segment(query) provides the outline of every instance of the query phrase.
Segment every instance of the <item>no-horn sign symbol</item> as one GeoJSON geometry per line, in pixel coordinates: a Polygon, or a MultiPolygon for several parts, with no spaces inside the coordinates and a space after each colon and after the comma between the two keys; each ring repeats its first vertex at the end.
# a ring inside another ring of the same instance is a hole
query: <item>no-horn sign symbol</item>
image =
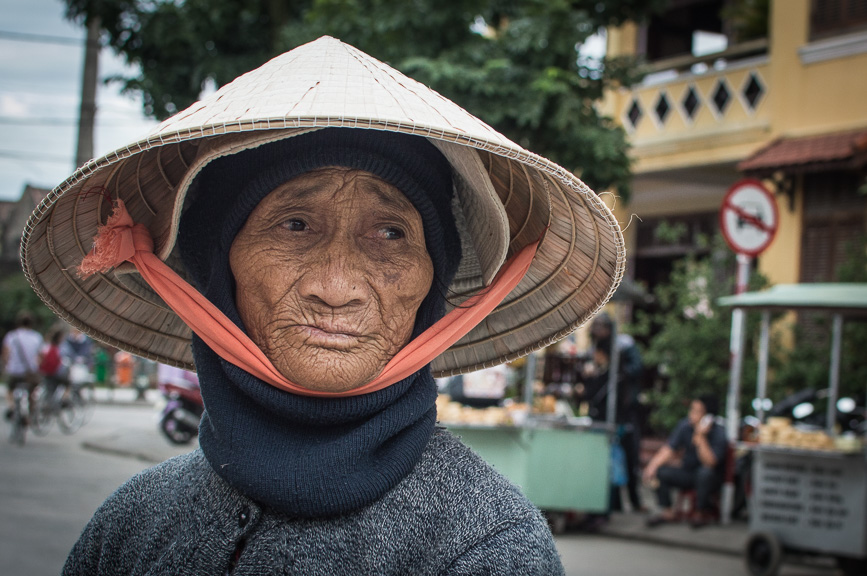
{"type": "Polygon", "coordinates": [[[779,222],[777,206],[773,196],[760,181],[753,179],[745,179],[737,182],[729,189],[724,198],[720,213],[720,224],[722,232],[728,244],[735,252],[754,257],[767,248],[775,236],[779,222]]]}

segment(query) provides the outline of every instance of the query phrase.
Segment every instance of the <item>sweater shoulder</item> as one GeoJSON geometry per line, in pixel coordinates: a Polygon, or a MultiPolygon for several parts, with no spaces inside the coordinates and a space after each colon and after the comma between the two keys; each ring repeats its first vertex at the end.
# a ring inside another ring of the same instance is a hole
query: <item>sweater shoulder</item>
{"type": "Polygon", "coordinates": [[[441,488],[449,486],[463,486],[474,491],[493,490],[506,493],[518,500],[529,503],[518,488],[486,462],[474,451],[448,430],[438,427],[431,438],[427,449],[412,475],[424,476],[426,485],[434,484],[441,488]]]}
{"type": "Polygon", "coordinates": [[[393,509],[399,502],[414,501],[411,510],[419,524],[425,525],[428,532],[440,535],[428,544],[444,564],[437,573],[446,574],[510,573],[542,574],[561,574],[562,568],[550,530],[542,514],[524,495],[520,489],[493,468],[449,431],[438,428],[432,437],[422,459],[411,474],[388,495],[384,505],[393,509]],[[491,566],[492,559],[502,567],[491,566]],[[510,564],[515,570],[502,570],[510,564]]]}
{"type": "Polygon", "coordinates": [[[493,468],[449,431],[438,428],[432,437],[422,458],[412,473],[400,483],[389,497],[404,498],[408,496],[424,499],[419,505],[423,513],[435,508],[442,519],[444,530],[466,530],[465,537],[473,538],[472,532],[487,534],[508,525],[523,524],[548,532],[547,526],[539,511],[524,495],[519,488],[493,468]]]}
{"type": "Polygon", "coordinates": [[[100,509],[123,508],[127,505],[135,506],[144,504],[148,498],[158,498],[162,500],[169,500],[195,489],[198,485],[209,482],[209,477],[215,474],[199,449],[186,454],[174,457],[140,472],[132,477],[123,484],[107,499],[100,509]]]}
{"type": "Polygon", "coordinates": [[[129,479],[112,493],[96,511],[84,531],[84,535],[98,536],[102,539],[127,539],[133,534],[147,533],[153,523],[161,517],[158,511],[168,512],[183,509],[194,495],[203,491],[210,482],[210,476],[216,476],[199,450],[175,457],[140,472],[129,479]]]}
{"type": "Polygon", "coordinates": [[[201,452],[197,450],[171,459],[138,473],[122,485],[98,508],[71,551],[63,571],[63,575],[134,573],[134,567],[155,566],[164,561],[179,566],[194,557],[185,551],[197,549],[186,541],[193,537],[191,530],[195,526],[202,541],[219,539],[234,516],[226,511],[238,506],[242,497],[225,485],[211,468],[201,452]],[[185,559],[173,558],[183,554],[187,555],[185,559]]]}

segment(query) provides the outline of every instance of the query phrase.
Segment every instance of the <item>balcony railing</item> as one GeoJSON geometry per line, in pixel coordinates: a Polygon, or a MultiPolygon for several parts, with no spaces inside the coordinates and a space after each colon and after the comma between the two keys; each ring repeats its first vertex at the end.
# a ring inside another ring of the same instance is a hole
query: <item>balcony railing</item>
{"type": "Polygon", "coordinates": [[[732,147],[753,145],[766,139],[770,121],[770,110],[766,103],[769,90],[768,43],[765,38],[736,45],[724,51],[697,57],[691,56],[671,58],[648,64],[650,72],[643,82],[621,92],[617,99],[619,118],[630,135],[636,157],[667,163],[663,158],[687,154],[697,154],[699,150],[731,149],[722,156],[737,156],[732,147]]]}
{"type": "Polygon", "coordinates": [[[655,75],[662,72],[670,71],[678,73],[694,72],[696,68],[705,69],[718,68],[720,64],[766,54],[768,50],[768,41],[766,37],[754,40],[736,44],[722,51],[699,56],[687,55],[664,59],[648,63],[646,67],[649,75],[655,75]]]}

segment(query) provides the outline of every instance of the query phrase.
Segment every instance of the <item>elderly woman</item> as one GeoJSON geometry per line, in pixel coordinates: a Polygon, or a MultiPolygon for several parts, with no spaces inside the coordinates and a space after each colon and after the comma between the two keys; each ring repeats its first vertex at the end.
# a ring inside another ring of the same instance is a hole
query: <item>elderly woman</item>
{"type": "Polygon", "coordinates": [[[622,237],[608,210],[572,174],[516,146],[444,98],[340,41],[324,38],[279,57],[162,124],[151,138],[83,166],[36,210],[25,232],[23,260],[33,287],[56,312],[97,339],[156,360],[197,369],[206,406],[198,450],[149,469],[126,483],[97,511],[68,558],[64,574],[557,574],[563,571],[545,520],[518,490],[436,423],[434,369],[439,375],[474,370],[521,356],[567,334],[602,306],[622,274],[622,237]]]}

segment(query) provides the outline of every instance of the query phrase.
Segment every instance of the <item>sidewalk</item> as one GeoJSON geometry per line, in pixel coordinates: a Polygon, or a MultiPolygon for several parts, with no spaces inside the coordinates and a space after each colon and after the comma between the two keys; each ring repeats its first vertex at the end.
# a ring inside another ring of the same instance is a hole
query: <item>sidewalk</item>
{"type": "Polygon", "coordinates": [[[625,512],[612,514],[609,522],[600,529],[599,533],[609,536],[647,542],[667,546],[684,547],[699,551],[727,554],[738,556],[742,556],[749,532],[748,522],[742,520],[735,520],[729,525],[711,525],[698,529],[693,529],[686,523],[666,524],[653,528],[647,528],[645,524],[646,514],[625,512]]]}
{"type": "Polygon", "coordinates": [[[153,406],[161,401],[161,394],[158,390],[152,389],[146,390],[144,399],[138,399],[138,395],[136,390],[132,388],[119,388],[111,389],[103,387],[94,388],[97,404],[111,404],[119,406],[153,406]]]}
{"type": "Polygon", "coordinates": [[[82,448],[98,452],[132,458],[151,464],[157,464],[175,456],[195,450],[198,446],[197,438],[186,445],[173,445],[158,432],[157,425],[157,408],[162,402],[161,393],[157,390],[147,390],[144,399],[139,399],[136,390],[128,388],[118,388],[114,390],[103,388],[95,388],[97,405],[146,409],[153,409],[153,419],[131,420],[128,428],[117,429],[110,433],[92,437],[82,441],[82,448]]]}

